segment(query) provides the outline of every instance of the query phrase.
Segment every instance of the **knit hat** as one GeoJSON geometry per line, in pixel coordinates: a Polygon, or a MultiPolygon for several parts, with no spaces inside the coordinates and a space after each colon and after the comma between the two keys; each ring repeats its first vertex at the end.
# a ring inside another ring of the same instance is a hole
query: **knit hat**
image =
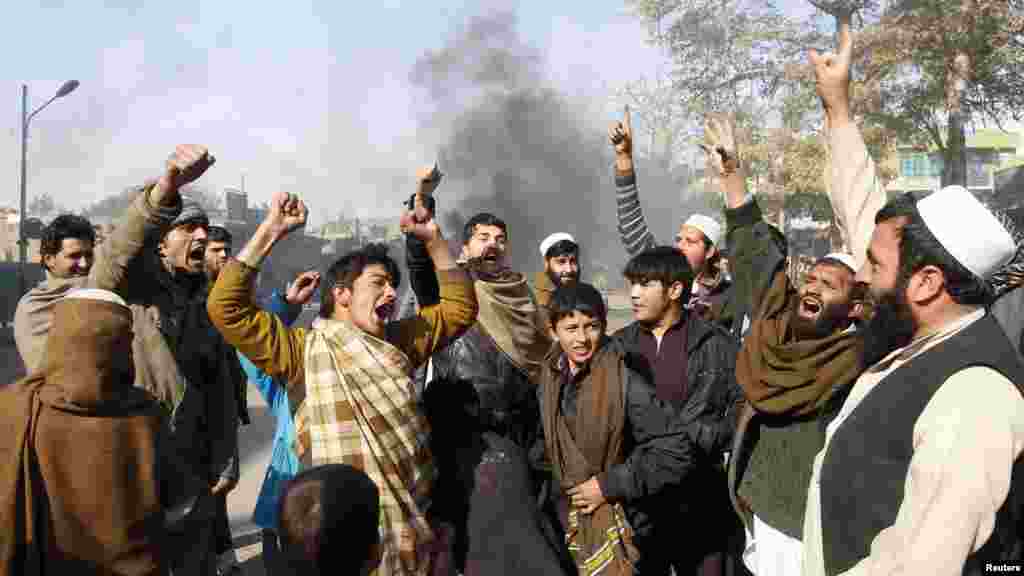
{"type": "Polygon", "coordinates": [[[838,262],[842,264],[855,274],[857,273],[858,267],[853,256],[847,253],[839,252],[834,252],[826,255],[819,260],[819,262],[823,260],[830,260],[838,262]]]}
{"type": "Polygon", "coordinates": [[[722,228],[720,224],[712,218],[699,214],[693,214],[684,223],[684,225],[694,227],[701,231],[704,235],[713,245],[717,246],[721,240],[722,228]]]}
{"type": "Polygon", "coordinates": [[[944,188],[918,201],[916,207],[922,220],[932,234],[953,258],[974,275],[983,279],[1012,260],[1016,251],[1015,243],[1011,235],[994,214],[990,211],[970,192],[962,186],[953,185],[944,188]]]}
{"type": "Polygon", "coordinates": [[[181,201],[182,209],[179,215],[171,222],[171,228],[190,223],[196,223],[205,226],[209,226],[209,219],[205,212],[198,202],[189,196],[181,195],[181,201]]]}
{"type": "Polygon", "coordinates": [[[558,233],[554,233],[545,238],[540,245],[540,253],[542,257],[547,257],[548,250],[561,241],[568,241],[576,244],[574,237],[567,233],[560,232],[558,233]]]}

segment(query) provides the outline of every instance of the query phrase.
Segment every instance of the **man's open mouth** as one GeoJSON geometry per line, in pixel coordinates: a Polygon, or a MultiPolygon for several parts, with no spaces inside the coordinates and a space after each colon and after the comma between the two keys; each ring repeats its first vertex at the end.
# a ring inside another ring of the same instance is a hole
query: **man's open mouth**
{"type": "Polygon", "coordinates": [[[392,302],[379,305],[375,310],[376,314],[381,321],[386,321],[390,319],[395,309],[395,304],[392,302]]]}
{"type": "Polygon", "coordinates": [[[491,263],[496,263],[498,260],[498,255],[495,253],[488,253],[483,256],[484,260],[491,263]]]}
{"type": "Polygon", "coordinates": [[[205,247],[201,246],[194,247],[188,254],[190,260],[203,260],[205,253],[205,247]]]}
{"type": "Polygon", "coordinates": [[[800,301],[800,312],[806,316],[816,316],[821,310],[823,306],[821,302],[813,298],[805,297],[800,301]]]}

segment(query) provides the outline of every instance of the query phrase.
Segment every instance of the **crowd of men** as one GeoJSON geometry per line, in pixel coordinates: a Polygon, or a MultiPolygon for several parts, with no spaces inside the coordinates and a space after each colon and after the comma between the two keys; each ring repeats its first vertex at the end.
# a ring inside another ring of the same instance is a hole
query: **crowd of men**
{"type": "Polygon", "coordinates": [[[467,220],[456,256],[434,218],[441,175],[435,167],[421,170],[401,221],[413,306],[399,309],[400,268],[384,247],[371,244],[344,255],[325,270],[305,272],[262,304],[253,295],[261,264],[277,243],[306,224],[308,210],[299,196],[277,193],[263,222],[235,257],[231,237],[179,191],[215,163],[204,146],[178,146],[161,177],[142,187],[112,234],[98,245],[88,221],[63,215],[46,227],[41,251],[47,279],[22,297],[15,318],[16,343],[30,376],[0,391],[0,575],[71,573],[209,575],[236,572],[224,500],[239,478],[238,425],[248,423],[246,382],[256,385],[276,423],[273,452],[252,518],[263,530],[263,561],[267,574],[644,576],[977,574],[1021,570],[1024,559],[1024,372],[1018,339],[1024,317],[997,311],[1018,248],[1003,221],[961,186],[888,200],[848,104],[852,39],[844,22],[837,52],[811,56],[833,159],[824,176],[846,249],[818,258],[799,282],[787,275],[787,243],[746,189],[745,165],[729,115],[709,115],[702,144],[725,202],[724,220],[694,214],[680,226],[672,246],[659,246],[641,211],[629,115],[611,128],[619,222],[634,322],[609,335],[605,296],[582,280],[579,243],[570,234],[555,231],[538,246],[544,269],[534,280],[506,265],[513,232],[497,214],[480,213],[467,220]],[[313,326],[292,326],[317,289],[322,305],[313,326]]]}

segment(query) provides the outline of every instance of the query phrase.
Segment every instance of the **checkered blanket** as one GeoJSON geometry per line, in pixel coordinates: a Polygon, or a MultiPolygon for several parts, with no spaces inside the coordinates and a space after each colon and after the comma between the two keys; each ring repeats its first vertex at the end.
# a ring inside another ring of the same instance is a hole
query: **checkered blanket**
{"type": "Polygon", "coordinates": [[[317,319],[307,337],[305,352],[305,376],[306,394],[302,410],[302,443],[309,447],[313,465],[343,463],[365,471],[379,488],[381,495],[381,529],[383,560],[376,573],[380,576],[407,575],[426,576],[430,571],[435,537],[425,517],[434,471],[428,445],[429,426],[424,416],[417,410],[410,374],[410,361],[404,353],[390,343],[367,334],[343,320],[317,319]]]}

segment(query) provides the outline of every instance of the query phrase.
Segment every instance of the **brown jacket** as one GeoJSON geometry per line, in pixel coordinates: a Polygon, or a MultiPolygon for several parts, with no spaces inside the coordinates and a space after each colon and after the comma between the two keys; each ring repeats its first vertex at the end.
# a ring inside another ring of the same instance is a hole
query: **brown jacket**
{"type": "MultiPolygon", "coordinates": [[[[164,506],[178,498],[161,486],[161,477],[175,476],[173,486],[183,485],[182,471],[162,446],[167,420],[153,398],[133,386],[130,362],[131,311],[118,304],[85,300],[64,300],[51,308],[53,328],[47,341],[44,362],[39,371],[0,392],[0,404],[8,408],[0,416],[0,548],[0,575],[85,574],[152,575],[164,573],[164,506]]],[[[197,479],[191,478],[188,489],[198,494],[197,479]]]]}

